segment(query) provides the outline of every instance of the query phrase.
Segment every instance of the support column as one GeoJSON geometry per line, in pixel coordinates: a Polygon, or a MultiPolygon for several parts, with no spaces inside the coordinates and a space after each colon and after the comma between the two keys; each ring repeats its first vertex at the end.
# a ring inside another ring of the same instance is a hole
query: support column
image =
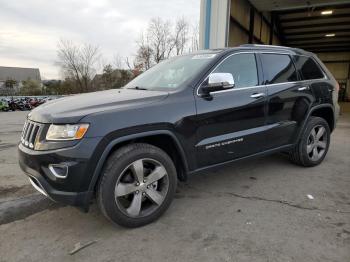
{"type": "Polygon", "coordinates": [[[269,41],[269,45],[272,45],[273,43],[274,28],[275,24],[275,15],[272,11],[271,15],[270,30],[269,41]]]}
{"type": "Polygon", "coordinates": [[[201,0],[200,17],[200,35],[199,39],[200,49],[219,48],[228,46],[228,34],[230,18],[230,6],[231,0],[201,0]]]}
{"type": "Polygon", "coordinates": [[[249,33],[249,39],[248,43],[251,44],[253,43],[254,35],[254,17],[255,11],[253,7],[251,7],[250,10],[250,16],[249,33]]]}

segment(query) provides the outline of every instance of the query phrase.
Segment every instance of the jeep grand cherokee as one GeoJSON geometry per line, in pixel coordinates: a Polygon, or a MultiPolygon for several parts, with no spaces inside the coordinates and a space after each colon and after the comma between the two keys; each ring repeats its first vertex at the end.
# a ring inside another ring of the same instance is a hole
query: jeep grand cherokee
{"type": "Polygon", "coordinates": [[[178,180],[185,180],[188,175],[241,159],[279,152],[287,152],[294,163],[307,167],[319,165],[326,156],[330,141],[330,135],[335,126],[339,110],[337,102],[338,84],[328,70],[315,55],[300,49],[272,46],[244,45],[236,48],[209,50],[175,57],[160,63],[137,77],[123,88],[71,96],[51,101],[33,110],[27,117],[19,146],[19,163],[34,187],[39,191],[53,200],[80,207],[87,211],[92,199],[96,198],[99,206],[104,215],[113,222],[128,227],[142,226],[155,220],[168,208],[174,196],[178,180]]]}

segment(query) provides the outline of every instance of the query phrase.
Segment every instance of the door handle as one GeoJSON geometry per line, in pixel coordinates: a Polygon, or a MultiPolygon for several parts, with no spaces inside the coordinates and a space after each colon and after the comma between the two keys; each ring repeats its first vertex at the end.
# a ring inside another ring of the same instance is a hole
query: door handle
{"type": "Polygon", "coordinates": [[[260,98],[265,96],[265,93],[255,93],[250,96],[252,98],[260,98]]]}
{"type": "Polygon", "coordinates": [[[304,87],[300,87],[299,86],[298,91],[304,91],[309,89],[309,87],[305,86],[304,87]]]}

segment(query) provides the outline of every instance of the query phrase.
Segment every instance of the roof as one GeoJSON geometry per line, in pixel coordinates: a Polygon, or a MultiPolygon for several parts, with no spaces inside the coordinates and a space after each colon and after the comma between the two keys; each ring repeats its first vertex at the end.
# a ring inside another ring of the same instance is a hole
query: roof
{"type": "Polygon", "coordinates": [[[219,53],[228,49],[230,48],[225,47],[224,48],[220,48],[208,49],[202,49],[194,51],[188,54],[183,54],[186,55],[201,54],[207,54],[211,53],[216,54],[214,53],[219,53]]]}
{"type": "Polygon", "coordinates": [[[207,49],[203,51],[213,51],[223,53],[221,54],[229,53],[234,50],[240,51],[241,50],[261,50],[271,52],[269,51],[280,52],[287,52],[287,51],[292,54],[303,55],[313,55],[313,54],[305,50],[298,48],[289,47],[285,46],[270,45],[252,44],[244,44],[239,46],[233,47],[229,47],[218,49],[207,49]]]}
{"type": "Polygon", "coordinates": [[[257,49],[263,49],[280,50],[287,50],[292,51],[299,54],[307,54],[311,53],[307,51],[300,48],[290,47],[285,46],[271,45],[253,44],[244,44],[239,46],[239,47],[243,47],[257,49]]]}
{"type": "Polygon", "coordinates": [[[28,68],[12,67],[8,67],[0,66],[0,81],[5,81],[11,79],[11,80],[15,80],[18,82],[24,81],[29,79],[34,80],[41,81],[41,79],[40,72],[38,68],[28,68]]]}

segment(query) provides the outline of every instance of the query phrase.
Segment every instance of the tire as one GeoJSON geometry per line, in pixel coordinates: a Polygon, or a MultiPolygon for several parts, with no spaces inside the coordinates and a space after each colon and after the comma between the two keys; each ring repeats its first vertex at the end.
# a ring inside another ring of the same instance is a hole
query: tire
{"type": "Polygon", "coordinates": [[[122,226],[131,228],[138,227],[151,223],[160,217],[168,208],[174,197],[177,184],[177,175],[175,166],[170,157],[161,149],[152,145],[140,143],[135,143],[123,147],[114,152],[108,159],[103,169],[97,191],[97,203],[104,216],[114,223],[122,226]]]}
{"type": "Polygon", "coordinates": [[[317,117],[310,117],[306,126],[302,134],[300,139],[294,149],[292,149],[289,153],[290,160],[294,163],[298,165],[306,167],[310,167],[315,166],[321,163],[325,157],[328,151],[330,142],[330,129],[327,122],[323,118],[317,117]],[[317,137],[322,133],[323,135],[318,141],[317,137]]]}

